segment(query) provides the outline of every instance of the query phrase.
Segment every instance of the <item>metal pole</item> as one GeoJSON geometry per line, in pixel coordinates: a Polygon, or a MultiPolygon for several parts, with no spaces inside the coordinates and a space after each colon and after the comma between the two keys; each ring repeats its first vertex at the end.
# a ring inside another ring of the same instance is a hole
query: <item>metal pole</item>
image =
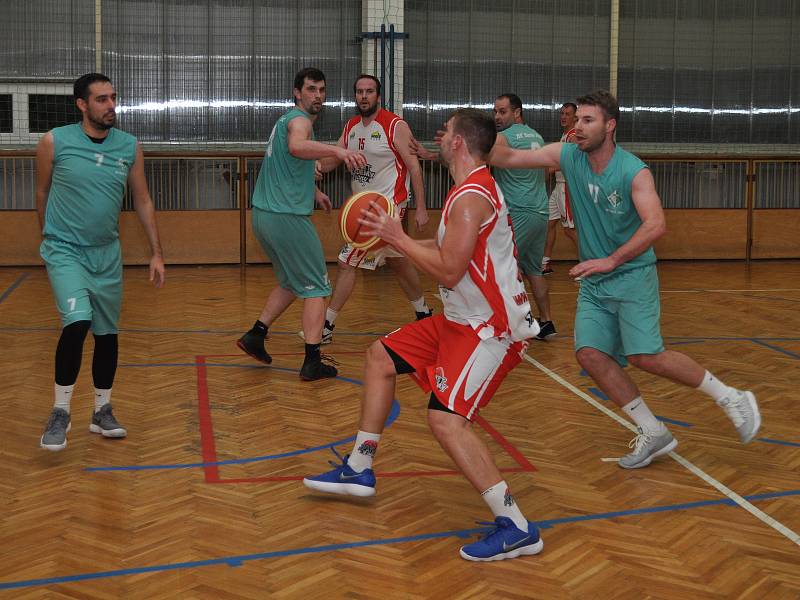
{"type": "Polygon", "coordinates": [[[612,95],[617,96],[618,66],[619,40],[619,0],[611,0],[610,35],[609,75],[609,90],[612,95]]]}
{"type": "Polygon", "coordinates": [[[394,111],[394,41],[395,28],[394,24],[391,24],[389,30],[389,98],[388,107],[390,111],[394,111]]]}
{"type": "Polygon", "coordinates": [[[102,0],[95,0],[95,72],[100,73],[102,72],[102,0]]]}
{"type": "MultiPolygon", "coordinates": [[[[386,67],[386,29],[385,24],[382,23],[380,32],[381,48],[381,75],[380,79],[385,85],[386,67]]],[[[382,102],[384,109],[386,105],[385,97],[382,102]]]]}

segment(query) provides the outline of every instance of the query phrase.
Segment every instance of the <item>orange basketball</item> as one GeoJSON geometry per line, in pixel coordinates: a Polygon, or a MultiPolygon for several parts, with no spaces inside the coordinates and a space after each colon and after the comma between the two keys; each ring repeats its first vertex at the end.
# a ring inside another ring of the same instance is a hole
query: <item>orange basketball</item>
{"type": "Polygon", "coordinates": [[[394,203],[378,192],[370,191],[365,191],[354,195],[345,202],[340,213],[340,228],[343,238],[356,249],[375,249],[386,245],[385,241],[376,236],[368,236],[361,232],[362,225],[358,221],[363,210],[374,212],[369,203],[373,201],[380,206],[392,217],[394,210],[394,203]]]}

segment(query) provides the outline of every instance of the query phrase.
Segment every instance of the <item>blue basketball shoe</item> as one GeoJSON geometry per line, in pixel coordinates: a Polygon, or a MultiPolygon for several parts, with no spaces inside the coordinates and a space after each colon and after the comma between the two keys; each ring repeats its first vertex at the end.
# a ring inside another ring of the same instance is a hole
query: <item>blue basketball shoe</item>
{"type": "Polygon", "coordinates": [[[366,497],[375,495],[376,478],[372,469],[367,469],[357,473],[347,465],[349,455],[342,457],[335,449],[331,448],[334,453],[341,462],[341,465],[333,461],[328,461],[335,469],[317,476],[304,478],[303,482],[306,487],[321,492],[366,497]]]}
{"type": "Polygon", "coordinates": [[[520,530],[510,518],[499,516],[492,522],[477,522],[482,525],[494,525],[479,541],[464,546],[459,550],[462,558],[473,561],[495,561],[513,558],[523,555],[535,555],[542,551],[543,545],[538,529],[535,524],[529,522],[527,531],[520,530]]]}

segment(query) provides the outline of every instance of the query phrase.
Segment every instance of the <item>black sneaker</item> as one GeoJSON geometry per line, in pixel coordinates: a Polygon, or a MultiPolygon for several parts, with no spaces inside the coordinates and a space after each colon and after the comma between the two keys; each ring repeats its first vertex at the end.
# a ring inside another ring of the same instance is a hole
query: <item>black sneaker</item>
{"type": "Polygon", "coordinates": [[[542,272],[543,275],[548,275],[553,273],[554,271],[551,266],[549,262],[543,265],[542,272]]]}
{"type": "Polygon", "coordinates": [[[429,311],[422,311],[424,312],[416,311],[415,310],[416,320],[418,321],[432,316],[432,309],[427,310],[429,311]]]}
{"type": "Polygon", "coordinates": [[[340,364],[328,355],[321,354],[319,359],[310,361],[304,363],[300,371],[300,378],[304,381],[312,381],[324,378],[332,378],[338,376],[338,371],[334,365],[340,364]]]}
{"type": "Polygon", "coordinates": [[[256,360],[266,364],[271,364],[273,358],[264,350],[264,337],[257,334],[251,331],[247,331],[237,342],[237,346],[244,352],[256,360]]]}
{"type": "MultiPolygon", "coordinates": [[[[335,325],[326,320],[323,328],[321,340],[320,344],[324,345],[332,343],[332,336],[335,325]]],[[[305,333],[301,330],[297,333],[301,339],[305,340],[305,333]]]]}
{"type": "Polygon", "coordinates": [[[556,335],[556,330],[552,321],[545,321],[543,322],[539,321],[540,328],[540,332],[536,335],[536,339],[543,341],[545,341],[552,337],[556,335]]]}

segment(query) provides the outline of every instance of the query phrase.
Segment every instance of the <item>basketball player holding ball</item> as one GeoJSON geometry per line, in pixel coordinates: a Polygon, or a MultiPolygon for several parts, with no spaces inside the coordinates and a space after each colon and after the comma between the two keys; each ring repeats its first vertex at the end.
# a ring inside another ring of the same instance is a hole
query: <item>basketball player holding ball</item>
{"type": "MultiPolygon", "coordinates": [[[[420,232],[428,221],[421,169],[417,158],[410,150],[411,132],[406,122],[396,115],[380,107],[381,95],[381,82],[373,76],[361,74],[353,85],[358,114],[348,121],[337,145],[354,152],[361,152],[367,157],[367,165],[352,171],[352,193],[356,194],[367,190],[379,192],[394,202],[400,219],[404,217],[411,190],[416,203],[416,227],[420,232]]],[[[374,250],[358,249],[346,243],[338,256],[338,273],[331,300],[326,312],[322,343],[331,343],[335,320],[354,289],[357,267],[373,270],[385,263],[396,273],[400,287],[413,306],[417,320],[432,314],[425,301],[418,273],[408,259],[390,246],[374,250]]],[[[320,160],[320,170],[327,173],[342,163],[336,156],[320,160]]]]}

